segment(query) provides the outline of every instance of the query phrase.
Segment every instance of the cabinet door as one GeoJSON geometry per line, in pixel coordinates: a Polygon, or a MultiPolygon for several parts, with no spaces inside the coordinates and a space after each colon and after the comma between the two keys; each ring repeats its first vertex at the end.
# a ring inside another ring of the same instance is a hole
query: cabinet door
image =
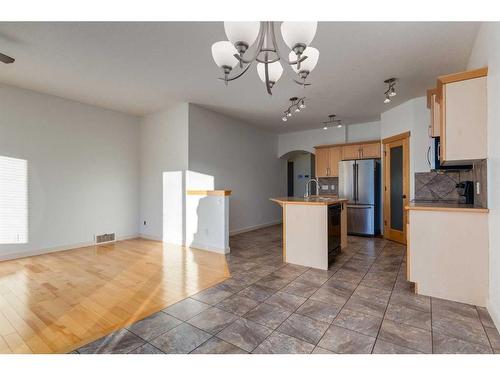
{"type": "Polygon", "coordinates": [[[381,156],[381,147],[380,143],[368,143],[370,144],[366,144],[362,145],[361,152],[361,158],[380,158],[381,156]]]}
{"type": "Polygon", "coordinates": [[[439,137],[440,135],[440,105],[437,99],[437,95],[432,93],[430,102],[431,106],[430,108],[431,114],[431,137],[439,137]]]}
{"type": "Polygon", "coordinates": [[[443,163],[448,162],[456,163],[462,161],[469,161],[483,159],[487,159],[487,147],[486,132],[487,116],[486,77],[481,77],[445,84],[443,87],[443,98],[442,117],[443,125],[441,137],[441,145],[442,159],[443,163]]]}
{"type": "Polygon", "coordinates": [[[338,177],[339,175],[339,164],[338,164],[342,159],[342,148],[340,147],[333,147],[328,150],[330,150],[329,161],[329,176],[334,177],[338,177]]]}
{"type": "Polygon", "coordinates": [[[354,145],[347,145],[342,147],[342,159],[344,160],[348,160],[359,159],[360,157],[360,150],[361,146],[358,144],[354,145]]]}
{"type": "Polygon", "coordinates": [[[329,153],[330,153],[328,148],[318,148],[320,149],[316,149],[316,153],[315,166],[316,177],[328,177],[329,175],[329,171],[330,167],[329,162],[329,153]]]}

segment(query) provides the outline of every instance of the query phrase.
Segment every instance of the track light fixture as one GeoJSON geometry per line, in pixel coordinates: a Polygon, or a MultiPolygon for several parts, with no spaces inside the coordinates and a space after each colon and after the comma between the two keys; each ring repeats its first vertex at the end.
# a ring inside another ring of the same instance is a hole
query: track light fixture
{"type": "Polygon", "coordinates": [[[323,124],[323,129],[326,130],[330,127],[336,126],[334,127],[340,128],[342,127],[341,120],[337,120],[335,119],[336,115],[334,114],[332,114],[328,116],[329,118],[329,120],[322,122],[323,124]]]}
{"type": "Polygon", "coordinates": [[[397,95],[395,89],[395,85],[397,81],[397,79],[395,78],[391,78],[384,81],[388,86],[388,87],[384,94],[385,97],[384,102],[386,104],[391,102],[391,98],[397,95]]]}
{"type": "Polygon", "coordinates": [[[307,98],[303,97],[301,98],[295,97],[293,97],[289,99],[291,103],[287,110],[283,111],[282,121],[285,122],[289,119],[287,118],[292,116],[292,111],[296,112],[297,113],[301,111],[302,109],[306,108],[305,99],[307,98]]]}

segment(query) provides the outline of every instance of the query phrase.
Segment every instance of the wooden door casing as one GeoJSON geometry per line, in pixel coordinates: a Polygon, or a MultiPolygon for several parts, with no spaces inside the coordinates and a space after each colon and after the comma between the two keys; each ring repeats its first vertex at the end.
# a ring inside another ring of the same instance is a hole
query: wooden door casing
{"type": "Polygon", "coordinates": [[[383,156],[383,165],[384,169],[383,184],[383,204],[384,220],[383,224],[384,232],[384,238],[405,244],[407,240],[407,229],[406,225],[407,221],[407,211],[404,207],[408,206],[409,200],[409,179],[410,175],[409,160],[409,141],[410,133],[406,132],[383,140],[384,149],[383,156]],[[402,231],[391,228],[391,185],[390,152],[391,148],[397,147],[402,146],[403,151],[403,222],[402,231]]]}

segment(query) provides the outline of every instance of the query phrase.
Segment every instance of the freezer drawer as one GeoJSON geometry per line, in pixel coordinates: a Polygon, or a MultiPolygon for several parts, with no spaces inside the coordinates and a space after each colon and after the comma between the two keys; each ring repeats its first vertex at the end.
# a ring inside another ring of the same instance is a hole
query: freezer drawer
{"type": "Polygon", "coordinates": [[[375,235],[374,221],[375,217],[374,212],[374,206],[370,205],[347,205],[347,230],[348,234],[369,235],[375,235]]]}

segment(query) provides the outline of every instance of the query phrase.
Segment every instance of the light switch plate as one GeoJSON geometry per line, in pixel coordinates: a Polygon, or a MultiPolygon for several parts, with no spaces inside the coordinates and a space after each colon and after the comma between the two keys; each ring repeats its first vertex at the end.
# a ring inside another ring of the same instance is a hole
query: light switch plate
{"type": "Polygon", "coordinates": [[[331,190],[335,191],[333,190],[335,190],[335,185],[331,185],[331,190]]]}
{"type": "Polygon", "coordinates": [[[476,182],[476,195],[480,195],[480,182],[476,182]]]}
{"type": "Polygon", "coordinates": [[[328,185],[322,185],[321,188],[323,190],[328,190],[328,185]]]}

